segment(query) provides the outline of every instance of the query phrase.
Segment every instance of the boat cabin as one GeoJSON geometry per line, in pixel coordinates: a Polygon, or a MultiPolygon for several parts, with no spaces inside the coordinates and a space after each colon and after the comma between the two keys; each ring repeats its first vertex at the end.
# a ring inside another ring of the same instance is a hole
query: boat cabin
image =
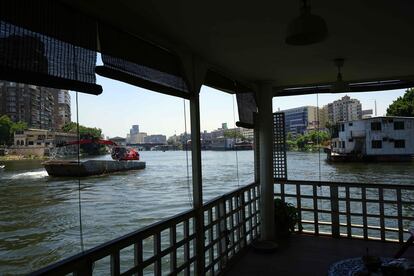
{"type": "Polygon", "coordinates": [[[388,116],[386,117],[377,117],[339,123],[337,127],[337,137],[333,138],[331,144],[332,152],[339,154],[350,155],[373,156],[387,158],[402,158],[414,155],[414,118],[406,117],[394,117],[388,116]]]}

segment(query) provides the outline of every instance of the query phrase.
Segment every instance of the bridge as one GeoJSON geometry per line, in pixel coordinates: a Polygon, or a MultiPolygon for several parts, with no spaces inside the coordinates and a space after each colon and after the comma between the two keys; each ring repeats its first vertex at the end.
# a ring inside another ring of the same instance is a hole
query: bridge
{"type": "Polygon", "coordinates": [[[163,146],[168,147],[168,145],[164,143],[136,143],[132,144],[128,144],[126,145],[135,148],[147,150],[151,150],[151,148],[153,148],[157,146],[159,147],[163,146]]]}

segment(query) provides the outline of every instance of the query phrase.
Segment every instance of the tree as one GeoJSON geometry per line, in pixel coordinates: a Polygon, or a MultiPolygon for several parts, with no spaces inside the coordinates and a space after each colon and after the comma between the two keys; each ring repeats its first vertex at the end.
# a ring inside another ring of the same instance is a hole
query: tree
{"type": "Polygon", "coordinates": [[[11,140],[10,133],[11,128],[13,123],[8,116],[4,115],[0,117],[0,144],[3,145],[9,145],[11,140]]]}
{"type": "MultiPolygon", "coordinates": [[[[80,125],[79,126],[79,133],[80,139],[91,139],[93,140],[102,138],[102,130],[98,128],[93,128],[80,125]]],[[[91,155],[99,155],[104,154],[106,153],[105,146],[99,144],[93,143],[89,144],[84,144],[80,147],[82,152],[91,155]]],[[[73,122],[70,122],[65,125],[64,125],[62,129],[64,132],[77,133],[77,123],[73,122]]]]}
{"type": "Polygon", "coordinates": [[[16,123],[13,123],[10,130],[12,134],[13,134],[18,131],[22,131],[27,129],[28,127],[27,123],[25,122],[20,121],[16,123]]]}
{"type": "Polygon", "coordinates": [[[0,144],[5,145],[9,145],[13,144],[14,133],[17,131],[21,131],[27,129],[27,123],[19,121],[20,122],[15,123],[6,115],[4,115],[0,117],[0,144]]]}
{"type": "Polygon", "coordinates": [[[238,139],[245,140],[245,139],[244,135],[240,132],[236,130],[225,130],[223,136],[227,138],[233,138],[238,139]]]}
{"type": "Polygon", "coordinates": [[[391,105],[390,104],[387,110],[387,116],[399,116],[414,117],[414,88],[409,88],[402,97],[398,97],[391,105]]]}
{"type": "Polygon", "coordinates": [[[303,135],[299,135],[296,139],[296,144],[298,149],[304,151],[312,150],[316,150],[318,146],[322,144],[330,139],[330,136],[328,132],[324,131],[319,131],[313,130],[303,135]]]}

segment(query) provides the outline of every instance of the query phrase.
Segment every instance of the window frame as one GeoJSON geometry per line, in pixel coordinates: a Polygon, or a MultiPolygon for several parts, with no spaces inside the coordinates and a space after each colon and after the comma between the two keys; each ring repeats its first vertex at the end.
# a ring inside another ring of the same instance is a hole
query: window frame
{"type": "Polygon", "coordinates": [[[371,143],[371,148],[374,149],[382,149],[382,140],[372,140],[371,143]],[[377,144],[374,143],[379,143],[377,144]]]}
{"type": "Polygon", "coordinates": [[[399,140],[394,140],[394,148],[405,148],[405,139],[397,139],[399,140]],[[398,143],[398,147],[397,145],[398,143]],[[399,144],[400,143],[402,144],[399,144]]]}
{"type": "Polygon", "coordinates": [[[382,131],[382,123],[380,122],[371,122],[371,130],[374,131],[382,131]],[[373,127],[375,126],[379,126],[379,128],[377,127],[373,127]]]}
{"type": "Polygon", "coordinates": [[[405,122],[403,121],[394,121],[394,130],[404,130],[405,128],[405,122]]]}

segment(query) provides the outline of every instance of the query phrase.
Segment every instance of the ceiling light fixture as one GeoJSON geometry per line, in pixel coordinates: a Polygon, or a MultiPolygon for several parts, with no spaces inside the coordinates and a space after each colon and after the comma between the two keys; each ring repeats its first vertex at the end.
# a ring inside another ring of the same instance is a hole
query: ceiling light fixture
{"type": "Polygon", "coordinates": [[[344,63],[344,59],[342,58],[338,58],[334,60],[334,62],[338,69],[337,79],[335,83],[331,86],[330,92],[334,93],[343,92],[349,92],[350,90],[348,83],[344,82],[342,78],[341,68],[343,67],[344,63]]]}
{"type": "Polygon", "coordinates": [[[325,20],[321,17],[317,15],[311,14],[310,7],[307,3],[307,1],[303,0],[303,5],[300,10],[300,15],[296,18],[288,25],[286,38],[285,42],[290,45],[308,45],[316,43],[321,42],[326,39],[328,35],[328,31],[327,26],[325,20]]]}

